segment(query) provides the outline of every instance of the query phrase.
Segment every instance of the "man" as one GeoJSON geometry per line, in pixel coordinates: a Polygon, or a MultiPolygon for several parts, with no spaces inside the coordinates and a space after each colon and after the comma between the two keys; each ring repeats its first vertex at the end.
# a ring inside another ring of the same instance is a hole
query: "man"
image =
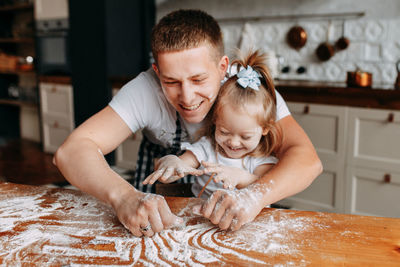
{"type": "MultiPolygon", "coordinates": [[[[136,130],[143,129],[144,139],[140,149],[137,169],[138,179],[135,186],[148,193],[152,188],[143,188],[141,181],[152,172],[152,159],[172,152],[179,153],[180,141],[187,141],[191,139],[210,109],[218,93],[221,82],[224,78],[230,61],[224,54],[221,30],[217,22],[210,15],[198,10],[179,10],[166,15],[154,28],[152,34],[152,50],[155,62],[150,70],[141,74],[123,87],[106,108],[93,116],[77,128],[73,132],[55,154],[55,162],[62,173],[72,184],[112,206],[122,224],[136,236],[151,236],[175,224],[179,224],[182,219],[172,214],[164,198],[160,196],[139,191],[110,169],[102,155],[112,151],[136,130]]],[[[231,228],[236,231],[244,224],[254,219],[265,206],[304,190],[322,170],[321,163],[308,137],[291,116],[283,100],[278,93],[277,100],[277,120],[284,134],[283,144],[276,154],[280,161],[270,172],[245,189],[234,191],[217,191],[197,211],[222,229],[231,228]]],[[[193,169],[190,173],[197,173],[193,169]]]]}

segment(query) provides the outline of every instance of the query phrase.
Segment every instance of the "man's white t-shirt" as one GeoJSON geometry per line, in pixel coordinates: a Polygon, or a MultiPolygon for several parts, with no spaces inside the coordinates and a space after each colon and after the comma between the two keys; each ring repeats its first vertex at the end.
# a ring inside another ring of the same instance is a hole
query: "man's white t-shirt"
{"type": "MultiPolygon", "coordinates": [[[[142,73],[122,87],[109,103],[109,105],[123,120],[132,131],[135,132],[140,129],[143,129],[142,133],[152,142],[166,147],[171,147],[173,139],[175,135],[176,127],[177,112],[171,104],[167,100],[161,88],[160,82],[152,67],[150,69],[142,73]]],[[[196,131],[202,126],[202,123],[188,123],[181,119],[186,131],[183,131],[182,141],[192,142],[195,136],[196,131]]],[[[276,91],[277,105],[277,114],[276,119],[277,121],[291,114],[290,113],[286,104],[280,94],[276,91]]]]}
{"type": "MultiPolygon", "coordinates": [[[[259,166],[265,164],[275,164],[279,161],[274,156],[262,157],[255,157],[247,156],[243,158],[235,159],[225,157],[219,153],[216,152],[212,145],[210,141],[207,137],[203,137],[196,142],[192,144],[185,142],[181,144],[181,150],[190,150],[196,157],[198,162],[200,163],[204,161],[221,164],[221,165],[234,167],[247,170],[250,173],[254,173],[255,169],[259,166]]],[[[192,193],[197,196],[210,177],[209,175],[203,175],[201,176],[197,176],[192,186],[192,193]]],[[[201,198],[207,199],[212,193],[218,189],[223,189],[223,183],[216,183],[212,180],[207,186],[202,195],[201,198]]],[[[204,169],[202,165],[198,169],[204,169]]]]}

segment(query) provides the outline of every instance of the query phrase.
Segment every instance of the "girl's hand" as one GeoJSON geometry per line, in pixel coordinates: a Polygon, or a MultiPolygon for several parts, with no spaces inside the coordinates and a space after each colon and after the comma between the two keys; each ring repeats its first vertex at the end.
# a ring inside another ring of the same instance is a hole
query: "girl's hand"
{"type": "Polygon", "coordinates": [[[256,176],[251,174],[247,171],[240,168],[221,165],[216,163],[207,162],[203,161],[202,164],[204,167],[204,173],[209,174],[215,173],[214,180],[216,183],[221,182],[223,183],[223,187],[226,189],[232,190],[238,186],[239,188],[250,184],[250,182],[255,180],[253,176],[256,176]]]}
{"type": "Polygon", "coordinates": [[[198,176],[203,174],[203,171],[192,167],[184,161],[178,157],[174,155],[168,155],[163,157],[158,160],[155,167],[155,171],[146,178],[143,182],[143,184],[152,184],[158,180],[164,183],[170,183],[175,181],[189,174],[198,176]]]}
{"type": "Polygon", "coordinates": [[[231,191],[229,190],[220,189],[214,192],[207,201],[206,201],[201,205],[194,206],[192,210],[194,214],[202,215],[210,220],[213,224],[218,225],[220,229],[224,230],[229,229],[235,231],[239,229],[245,224],[254,220],[254,219],[265,206],[264,197],[271,190],[268,186],[256,184],[253,184],[243,189],[231,191]]]}

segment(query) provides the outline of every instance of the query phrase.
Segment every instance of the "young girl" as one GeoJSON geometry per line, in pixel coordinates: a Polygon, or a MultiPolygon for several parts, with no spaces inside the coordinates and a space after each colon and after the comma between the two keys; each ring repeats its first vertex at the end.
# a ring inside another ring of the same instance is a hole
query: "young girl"
{"type": "Polygon", "coordinates": [[[265,62],[267,57],[256,50],[243,59],[233,60],[231,68],[237,73],[230,76],[222,86],[211,111],[208,115],[206,122],[199,135],[203,137],[193,144],[183,143],[182,150],[187,150],[180,156],[168,155],[160,159],[156,165],[155,171],[144,180],[144,184],[152,184],[157,180],[166,183],[170,183],[188,174],[200,175],[192,186],[192,191],[195,196],[199,196],[204,192],[203,197],[209,197],[215,190],[223,188],[227,189],[242,188],[252,183],[271,169],[278,160],[270,154],[281,144],[282,137],[275,122],[276,112],[276,100],[273,82],[265,62]]]}

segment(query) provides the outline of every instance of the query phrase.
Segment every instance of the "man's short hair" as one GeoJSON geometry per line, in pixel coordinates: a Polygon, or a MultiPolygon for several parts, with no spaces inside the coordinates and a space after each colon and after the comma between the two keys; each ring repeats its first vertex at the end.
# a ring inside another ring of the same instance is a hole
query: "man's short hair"
{"type": "Polygon", "coordinates": [[[198,47],[204,44],[209,45],[215,49],[215,55],[218,61],[223,56],[224,52],[224,48],[221,30],[217,22],[213,17],[201,10],[177,10],[166,15],[156,24],[152,31],[152,36],[151,45],[153,56],[157,63],[158,53],[165,52],[180,51],[198,47]]]}

